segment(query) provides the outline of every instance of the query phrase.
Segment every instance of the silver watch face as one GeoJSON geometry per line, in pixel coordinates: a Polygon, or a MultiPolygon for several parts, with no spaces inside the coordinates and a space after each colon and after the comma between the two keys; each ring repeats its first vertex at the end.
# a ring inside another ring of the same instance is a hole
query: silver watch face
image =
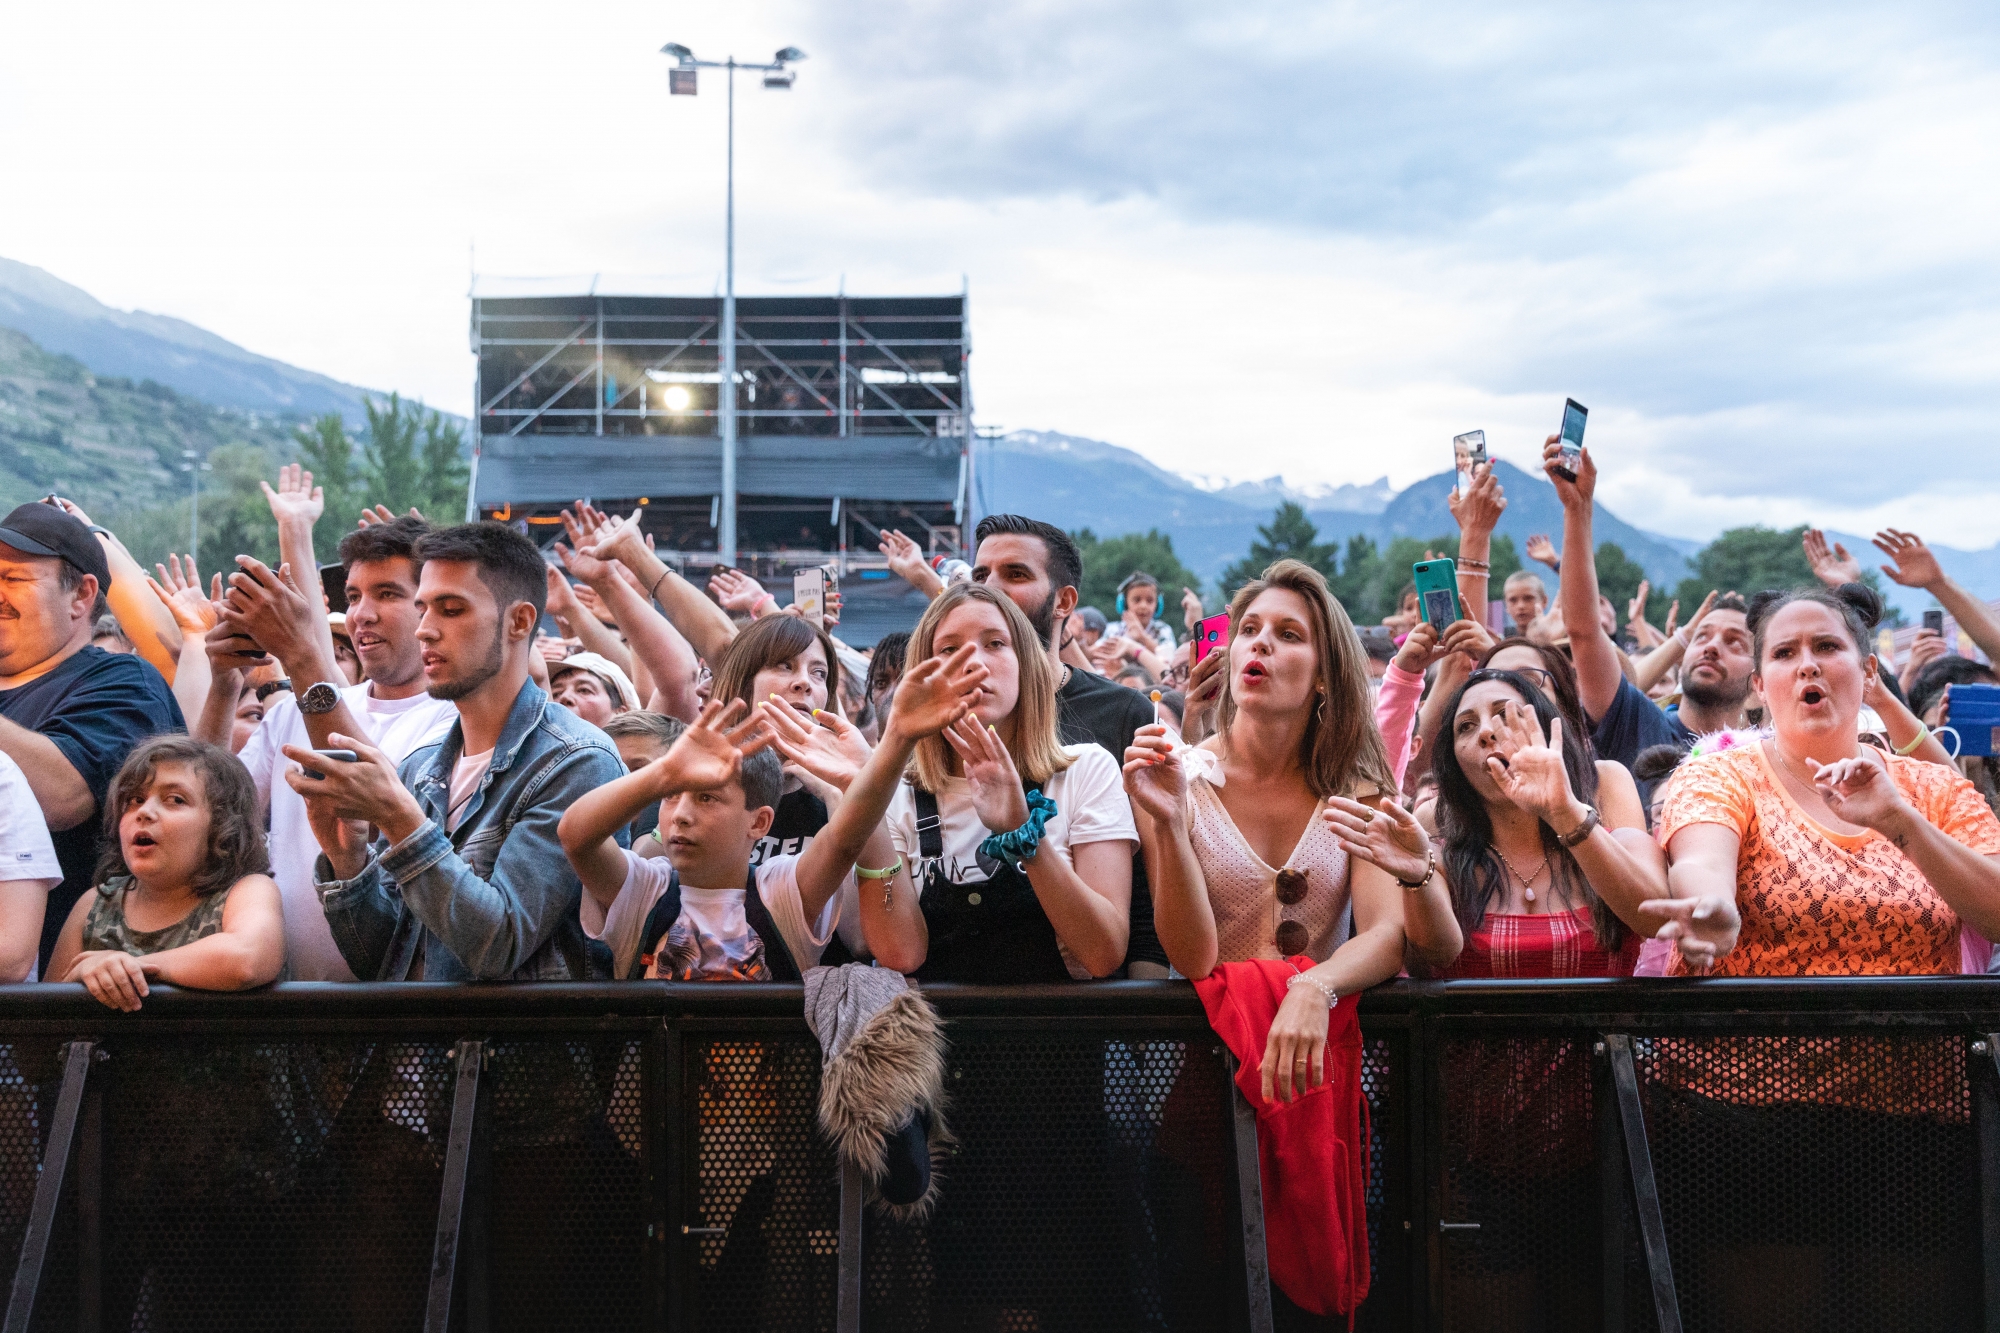
{"type": "Polygon", "coordinates": [[[308,714],[321,714],[330,712],[339,705],[339,694],[337,688],[328,682],[319,682],[309,687],[298,699],[298,706],[301,713],[308,714]]]}

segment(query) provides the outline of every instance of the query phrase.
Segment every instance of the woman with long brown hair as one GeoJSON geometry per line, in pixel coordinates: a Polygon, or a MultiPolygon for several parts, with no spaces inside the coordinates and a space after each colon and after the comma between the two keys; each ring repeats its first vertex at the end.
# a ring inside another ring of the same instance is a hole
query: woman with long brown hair
{"type": "Polygon", "coordinates": [[[1401,891],[1386,871],[1349,858],[1331,818],[1336,810],[1367,819],[1383,818],[1393,783],[1371,704],[1363,645],[1320,573],[1299,561],[1281,560],[1236,593],[1230,608],[1231,634],[1215,734],[1196,747],[1179,746],[1163,725],[1141,729],[1125,759],[1126,786],[1139,813],[1160,939],[1179,973],[1203,979],[1221,962],[1306,956],[1314,966],[1301,971],[1271,1027],[1264,1059],[1265,1096],[1286,1100],[1322,1083],[1330,1011],[1336,996],[1359,992],[1396,974],[1404,953],[1401,891]]]}

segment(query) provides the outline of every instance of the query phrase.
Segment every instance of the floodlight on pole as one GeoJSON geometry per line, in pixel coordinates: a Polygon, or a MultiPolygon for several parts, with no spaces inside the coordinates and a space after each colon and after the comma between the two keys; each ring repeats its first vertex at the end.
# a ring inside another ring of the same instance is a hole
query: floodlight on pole
{"type": "Polygon", "coordinates": [[[737,411],[737,343],[734,282],[734,203],[733,199],[734,101],[734,73],[739,69],[762,71],[766,88],[790,89],[795,75],[786,65],[806,59],[804,51],[790,45],[775,52],[772,64],[737,62],[732,56],[721,62],[699,60],[687,46],[669,41],[660,50],[678,63],[669,73],[670,95],[697,95],[696,79],[699,68],[718,68],[727,70],[726,200],[725,215],[725,285],[721,339],[723,356],[718,395],[721,442],[721,493],[717,498],[717,554],[722,565],[735,565],[737,554],[737,500],[736,477],[737,411]]]}

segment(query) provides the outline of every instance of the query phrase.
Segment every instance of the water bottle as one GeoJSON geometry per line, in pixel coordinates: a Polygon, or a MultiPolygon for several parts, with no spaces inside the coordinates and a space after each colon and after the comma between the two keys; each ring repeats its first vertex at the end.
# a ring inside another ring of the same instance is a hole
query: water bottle
{"type": "Polygon", "coordinates": [[[947,586],[971,580],[972,571],[970,566],[962,559],[943,554],[932,557],[930,562],[933,569],[947,586]]]}

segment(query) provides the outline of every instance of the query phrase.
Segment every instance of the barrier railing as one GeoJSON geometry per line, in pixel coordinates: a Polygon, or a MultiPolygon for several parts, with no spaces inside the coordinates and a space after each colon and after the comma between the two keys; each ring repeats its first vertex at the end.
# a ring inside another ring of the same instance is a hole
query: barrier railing
{"type": "MultiPolygon", "coordinates": [[[[15,1261],[5,1329],[1270,1329],[1253,1120],[1229,1090],[1227,1058],[1183,983],[1112,983],[1085,987],[927,988],[948,1024],[951,1150],[937,1210],[923,1222],[892,1222],[868,1208],[814,1125],[820,1060],[794,986],[287,986],[236,997],[156,990],[139,1015],[113,1014],[72,990],[0,987],[0,1258],[15,1261]]],[[[1359,1325],[1387,1329],[2000,1328],[2000,987],[1981,979],[1395,984],[1363,996],[1364,1082],[1374,1125],[1368,1193],[1373,1285],[1359,1325]]]]}

